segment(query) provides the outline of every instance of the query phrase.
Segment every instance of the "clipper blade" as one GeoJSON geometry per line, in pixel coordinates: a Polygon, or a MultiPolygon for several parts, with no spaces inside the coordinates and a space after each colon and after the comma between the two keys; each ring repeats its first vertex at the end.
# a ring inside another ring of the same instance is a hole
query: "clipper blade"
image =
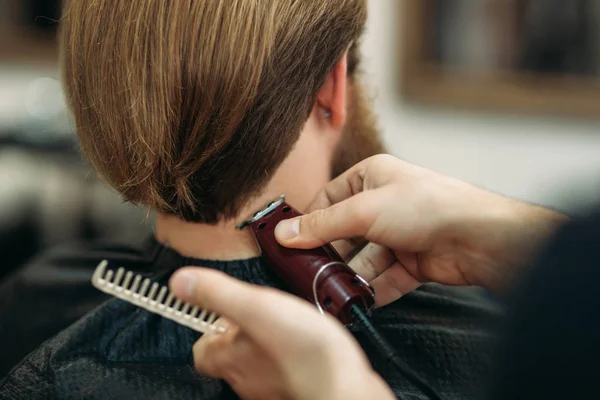
{"type": "Polygon", "coordinates": [[[108,294],[183,325],[201,333],[214,332],[223,332],[227,330],[225,326],[221,326],[217,323],[218,315],[177,299],[166,287],[134,273],[119,267],[116,272],[108,268],[108,263],[105,259],[96,268],[92,278],[92,285],[98,289],[108,294]]]}

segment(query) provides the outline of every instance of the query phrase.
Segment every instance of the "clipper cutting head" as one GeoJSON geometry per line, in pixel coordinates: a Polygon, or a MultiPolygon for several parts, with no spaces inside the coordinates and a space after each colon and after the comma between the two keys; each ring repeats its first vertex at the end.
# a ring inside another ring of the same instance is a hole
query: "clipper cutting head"
{"type": "Polygon", "coordinates": [[[97,266],[92,278],[93,286],[104,292],[185,326],[202,333],[213,332],[226,332],[226,327],[217,325],[218,315],[191,305],[176,298],[166,287],[134,273],[123,268],[119,268],[116,272],[107,268],[108,263],[105,259],[97,266]]]}
{"type": "Polygon", "coordinates": [[[280,221],[303,215],[285,202],[285,195],[281,195],[279,199],[270,203],[264,208],[255,213],[252,218],[238,225],[238,229],[249,227],[268,266],[286,285],[289,290],[299,296],[315,304],[321,313],[328,312],[337,318],[344,324],[349,324],[353,320],[350,312],[353,305],[357,305],[360,309],[367,313],[375,306],[374,291],[370,284],[349,267],[331,244],[325,244],[315,249],[300,249],[288,248],[280,245],[275,236],[275,228],[280,221]]]}
{"type": "Polygon", "coordinates": [[[269,203],[267,207],[261,210],[257,211],[251,219],[244,221],[236,226],[236,229],[240,230],[263,218],[271,213],[275,210],[281,205],[285,202],[285,195],[281,195],[279,199],[270,203],[269,203]]]}

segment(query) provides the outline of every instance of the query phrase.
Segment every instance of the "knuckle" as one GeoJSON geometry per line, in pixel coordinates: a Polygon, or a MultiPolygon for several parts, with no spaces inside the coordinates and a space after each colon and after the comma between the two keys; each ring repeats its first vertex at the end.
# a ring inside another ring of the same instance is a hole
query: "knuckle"
{"type": "Polygon", "coordinates": [[[359,169],[353,174],[348,177],[348,184],[350,188],[350,192],[354,195],[361,192],[365,190],[365,175],[367,170],[366,166],[359,169]]]}
{"type": "Polygon", "coordinates": [[[376,275],[378,271],[377,270],[377,266],[372,256],[370,255],[365,255],[360,259],[358,267],[362,269],[370,272],[371,274],[376,275]]]}
{"type": "Polygon", "coordinates": [[[213,334],[205,335],[194,344],[193,349],[194,365],[197,371],[216,378],[223,378],[235,363],[232,349],[237,336],[237,332],[230,334],[217,335],[213,334]]]}
{"type": "Polygon", "coordinates": [[[399,291],[403,288],[405,284],[404,279],[402,279],[402,275],[394,274],[393,271],[385,271],[383,275],[384,275],[387,282],[389,286],[399,291]]]}
{"type": "Polygon", "coordinates": [[[193,347],[193,356],[194,366],[196,370],[200,373],[211,375],[212,369],[212,364],[209,355],[211,353],[206,351],[207,342],[204,336],[196,342],[193,347]]]}
{"type": "Polygon", "coordinates": [[[385,164],[390,163],[394,163],[397,159],[397,158],[389,154],[379,154],[372,157],[372,162],[375,163],[381,163],[385,164]]]}
{"type": "Polygon", "coordinates": [[[325,216],[325,212],[323,208],[319,210],[314,211],[316,212],[311,213],[311,215],[307,220],[306,228],[310,231],[314,231],[314,230],[319,228],[323,221],[325,216]]]}
{"type": "Polygon", "coordinates": [[[374,188],[396,181],[405,173],[404,162],[389,154],[382,154],[375,157],[369,165],[365,174],[365,184],[367,187],[374,188]]]}
{"type": "Polygon", "coordinates": [[[313,212],[306,217],[300,220],[300,234],[304,237],[308,239],[315,239],[320,240],[319,233],[323,228],[326,223],[327,217],[325,209],[321,209],[313,212]]]}
{"type": "Polygon", "coordinates": [[[381,154],[376,156],[375,156],[370,164],[370,169],[374,173],[381,173],[387,171],[391,169],[396,169],[398,165],[399,161],[398,159],[388,154],[381,154]]]}

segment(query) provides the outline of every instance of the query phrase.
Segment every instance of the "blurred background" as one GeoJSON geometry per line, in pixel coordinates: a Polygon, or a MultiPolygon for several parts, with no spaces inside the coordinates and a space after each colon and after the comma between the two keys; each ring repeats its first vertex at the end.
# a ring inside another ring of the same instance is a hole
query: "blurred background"
{"type": "MultiPolygon", "coordinates": [[[[600,2],[587,0],[369,0],[370,18],[363,44],[365,77],[373,96],[375,110],[391,152],[401,158],[471,182],[500,193],[574,213],[589,207],[600,192],[600,2]]],[[[97,238],[137,242],[151,230],[151,220],[146,220],[146,211],[123,204],[117,195],[97,181],[79,153],[60,87],[55,36],[59,11],[59,0],[0,0],[0,250],[8,261],[0,270],[0,277],[42,249],[68,241],[97,238]]]]}
{"type": "Polygon", "coordinates": [[[78,151],[76,139],[60,87],[55,36],[60,7],[59,0],[0,0],[0,253],[3,257],[0,279],[43,249],[63,243],[89,239],[106,239],[127,242],[138,242],[150,232],[151,226],[144,211],[123,203],[117,195],[98,181],[78,151]]]}
{"type": "Polygon", "coordinates": [[[600,198],[600,88],[597,75],[600,52],[600,1],[589,0],[371,0],[368,32],[364,42],[365,66],[383,131],[393,153],[402,158],[510,196],[571,212],[580,212],[600,198]]]}

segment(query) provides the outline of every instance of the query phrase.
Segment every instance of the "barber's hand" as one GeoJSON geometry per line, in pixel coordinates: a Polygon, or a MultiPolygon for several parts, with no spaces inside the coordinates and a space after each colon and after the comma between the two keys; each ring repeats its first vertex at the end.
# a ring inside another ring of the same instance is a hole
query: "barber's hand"
{"type": "Polygon", "coordinates": [[[479,285],[495,290],[502,290],[522,268],[527,265],[537,249],[565,218],[551,211],[512,200],[483,190],[468,184],[410,164],[388,155],[377,155],[361,162],[328,184],[310,207],[313,212],[297,218],[280,222],[275,232],[280,244],[290,247],[311,248],[332,241],[343,255],[350,253],[352,248],[365,241],[371,242],[351,260],[350,266],[371,283],[376,291],[377,305],[384,305],[413,290],[423,283],[431,281],[451,285],[479,285]]]}
{"type": "Polygon", "coordinates": [[[195,345],[193,351],[195,365],[198,371],[210,376],[226,380],[240,397],[246,400],[262,399],[277,400],[322,400],[378,398],[382,400],[395,399],[390,389],[373,370],[357,342],[332,316],[319,314],[315,307],[296,297],[273,289],[247,284],[214,270],[188,267],[176,272],[170,282],[171,289],[178,298],[223,316],[220,322],[228,325],[226,333],[211,333],[203,335],[195,345]]]}

